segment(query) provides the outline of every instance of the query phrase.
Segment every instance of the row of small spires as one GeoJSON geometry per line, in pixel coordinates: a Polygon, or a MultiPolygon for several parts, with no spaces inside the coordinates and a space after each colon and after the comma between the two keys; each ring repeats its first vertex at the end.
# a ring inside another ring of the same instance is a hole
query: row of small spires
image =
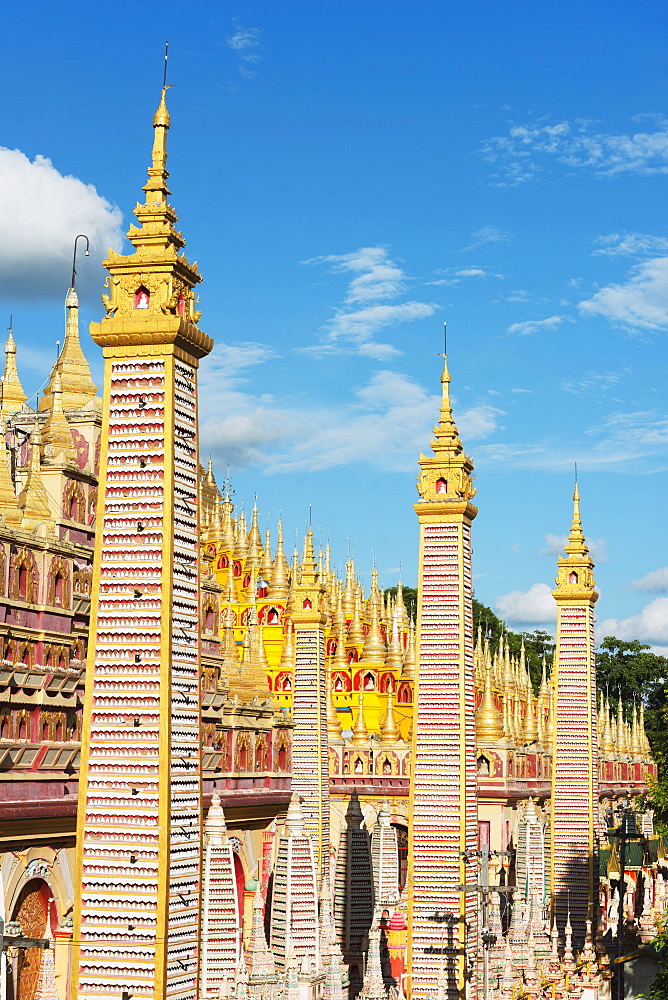
{"type": "MultiPolygon", "coordinates": [[[[474,655],[477,687],[482,690],[482,698],[476,714],[476,729],[478,741],[483,746],[506,740],[518,746],[530,744],[551,745],[553,737],[553,686],[551,674],[547,675],[545,657],[543,657],[542,674],[538,697],[534,694],[523,643],[518,657],[511,656],[507,641],[503,636],[496,652],[493,656],[489,644],[479,631],[474,655]]],[[[618,703],[616,719],[612,717],[608,699],[600,694],[597,719],[599,749],[603,755],[651,759],[651,748],[646,734],[644,722],[644,707],[642,703],[626,711],[621,698],[618,703]]]]}

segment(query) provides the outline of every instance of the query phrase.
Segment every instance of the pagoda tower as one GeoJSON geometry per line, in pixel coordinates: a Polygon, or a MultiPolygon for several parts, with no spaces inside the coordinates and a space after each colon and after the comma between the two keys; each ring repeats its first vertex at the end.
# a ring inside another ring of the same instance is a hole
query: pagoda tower
{"type": "Polygon", "coordinates": [[[292,760],[292,791],[301,797],[305,831],[313,838],[319,885],[323,875],[329,877],[329,759],[325,641],[325,629],[327,618],[325,607],[326,589],[314,557],[312,528],[309,528],[305,541],[303,557],[297,579],[290,583],[294,602],[291,618],[294,628],[295,659],[294,672],[292,760]]]}
{"type": "Polygon", "coordinates": [[[574,508],[571,530],[565,548],[566,555],[558,558],[556,584],[553,594],[557,603],[557,638],[553,671],[553,716],[554,720],[550,839],[550,884],[553,912],[559,930],[564,931],[569,909],[575,946],[580,947],[584,944],[587,915],[596,905],[598,895],[596,874],[598,866],[595,832],[598,809],[598,758],[594,610],[598,595],[593,574],[594,565],[585,541],[580,516],[580,493],[576,482],[573,500],[574,508]]]}
{"type": "Polygon", "coordinates": [[[371,835],[371,849],[374,880],[374,893],[376,906],[392,906],[397,904],[399,900],[399,862],[397,836],[396,828],[391,825],[391,814],[387,801],[384,800],[379,810],[376,825],[371,835]]]}
{"type": "Polygon", "coordinates": [[[458,886],[466,882],[476,884],[476,874],[467,867],[464,852],[477,850],[477,801],[473,621],[472,615],[471,524],[478,511],[473,504],[472,463],[465,453],[452,414],[449,392],[450,374],[444,357],[440,416],[431,441],[433,456],[420,455],[419,500],[415,506],[420,528],[418,584],[418,640],[409,806],[409,890],[407,981],[409,995],[420,1000],[431,994],[463,997],[465,989],[475,990],[478,930],[476,893],[463,893],[458,886]]]}
{"type": "Polygon", "coordinates": [[[280,836],[275,867],[271,919],[271,946],[277,971],[284,973],[289,968],[291,955],[302,965],[318,969],[321,965],[318,914],[318,896],[316,884],[316,867],[312,839],[306,830],[299,795],[294,792],[286,815],[285,832],[280,836]]]}
{"type": "Polygon", "coordinates": [[[105,318],[91,325],[92,338],[102,347],[105,360],[98,519],[94,561],[93,590],[79,788],[72,996],[193,1000],[198,996],[200,925],[201,774],[199,692],[198,466],[197,371],[199,360],[211,351],[213,341],[198,329],[194,290],[201,276],[180,252],[185,242],[175,227],[177,216],[168,202],[166,138],[170,122],[164,88],[154,119],[154,139],[145,202],[133,210],[140,224],[127,232],[136,252],[126,256],[109,251],[105,318]]]}
{"type": "Polygon", "coordinates": [[[241,927],[241,915],[236,881],[233,848],[228,839],[224,813],[218,793],[214,791],[204,827],[203,876],[201,934],[201,972],[200,997],[204,1000],[208,997],[220,998],[220,983],[233,977],[240,957],[241,927]]]}

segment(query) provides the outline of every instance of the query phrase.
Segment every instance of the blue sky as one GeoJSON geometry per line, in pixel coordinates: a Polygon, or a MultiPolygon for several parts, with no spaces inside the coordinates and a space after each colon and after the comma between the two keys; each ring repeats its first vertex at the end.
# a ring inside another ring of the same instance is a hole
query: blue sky
{"type": "MultiPolygon", "coordinates": [[[[594,544],[603,630],[668,649],[668,562],[665,515],[668,420],[665,397],[668,300],[666,13],[664,4],[476,2],[196,2],[187,9],[168,0],[148,13],[121,1],[111,17],[101,4],[21,4],[3,11],[6,45],[0,70],[4,97],[0,133],[0,308],[13,315],[22,375],[30,393],[42,384],[62,332],[62,304],[69,280],[72,238],[83,231],[93,239],[93,254],[78,265],[83,320],[100,319],[101,262],[107,244],[120,248],[144,179],[162,70],[162,44],[170,40],[170,184],[190,258],[200,262],[202,327],[217,343],[202,371],[203,458],[210,454],[221,481],[230,463],[237,501],[257,502],[274,527],[282,510],[289,544],[308,521],[308,506],[340,565],[350,544],[366,581],[374,550],[383,583],[416,580],[415,476],[417,452],[426,448],[437,412],[443,323],[446,319],[456,418],[476,466],[479,512],[475,527],[475,593],[520,628],[549,625],[555,558],[570,522],[573,462],[578,461],[585,532],[594,544]]],[[[83,342],[99,376],[99,354],[86,335],[83,342]]]]}

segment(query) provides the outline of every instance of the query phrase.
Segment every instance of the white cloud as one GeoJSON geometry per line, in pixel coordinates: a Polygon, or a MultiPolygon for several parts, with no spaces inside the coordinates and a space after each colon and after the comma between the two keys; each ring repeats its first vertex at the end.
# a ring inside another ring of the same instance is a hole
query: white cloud
{"type": "Polygon", "coordinates": [[[660,597],[647,604],[639,614],[621,620],[612,618],[602,622],[597,630],[599,637],[611,635],[626,641],[637,640],[651,644],[668,644],[668,597],[660,597]]]}
{"type": "Polygon", "coordinates": [[[651,234],[646,234],[635,232],[625,232],[599,236],[594,242],[600,245],[597,249],[593,251],[593,255],[622,256],[642,256],[662,254],[668,253],[668,238],[651,234]]]}
{"type": "Polygon", "coordinates": [[[541,441],[519,441],[484,444],[476,448],[476,464],[479,469],[486,463],[503,463],[514,468],[527,468],[554,471],[572,469],[574,458],[582,470],[613,470],[626,474],[646,474],[665,470],[668,466],[668,416],[655,410],[630,412],[615,412],[599,419],[583,431],[584,438],[556,443],[554,437],[541,441]]]}
{"type": "Polygon", "coordinates": [[[569,318],[555,315],[541,320],[530,320],[517,322],[512,324],[507,328],[506,332],[511,335],[515,335],[526,336],[554,329],[569,318]]]}
{"type": "MultiPolygon", "coordinates": [[[[544,535],[546,547],[538,551],[540,555],[545,555],[558,556],[565,555],[564,547],[568,540],[567,534],[559,535],[547,533],[544,535]]],[[[595,563],[599,563],[607,561],[607,556],[605,550],[605,539],[601,538],[596,539],[592,538],[586,538],[586,544],[595,563]]]]}
{"type": "Polygon", "coordinates": [[[520,124],[511,126],[507,135],[493,137],[483,143],[482,154],[487,161],[498,165],[497,179],[502,186],[515,186],[533,178],[552,161],[571,170],[589,170],[600,176],[613,176],[621,173],[660,174],[668,172],[668,122],[658,118],[656,131],[617,135],[593,130],[591,122],[577,120],[573,122],[564,121],[554,124],[520,124]]]}
{"type": "Polygon", "coordinates": [[[90,259],[85,259],[83,242],[79,243],[77,288],[83,295],[96,286],[101,290],[102,276],[99,266],[109,247],[120,250],[122,239],[120,209],[101,196],[94,187],[73,176],[61,174],[47,157],[39,155],[32,161],[19,150],[0,148],[0,297],[13,300],[64,297],[70,282],[74,238],[81,233],[90,238],[90,259]]]}
{"type": "Polygon", "coordinates": [[[642,578],[635,581],[631,584],[632,589],[641,591],[656,592],[668,591],[668,567],[664,567],[651,572],[642,578]]]}
{"type": "Polygon", "coordinates": [[[470,234],[471,244],[461,249],[461,253],[472,251],[486,245],[498,243],[509,243],[514,241],[514,234],[491,225],[486,225],[470,234]]]}
{"type": "MultiPolygon", "coordinates": [[[[224,357],[215,348],[212,356],[203,361],[201,379],[202,438],[204,450],[211,449],[220,462],[238,467],[254,465],[269,473],[320,470],[360,463],[394,471],[410,472],[414,469],[416,455],[424,446],[438,414],[440,395],[433,394],[405,374],[389,370],[378,371],[345,402],[301,409],[292,402],[242,392],[239,377],[230,377],[224,366],[224,357]]],[[[495,430],[501,411],[482,404],[455,415],[462,433],[468,440],[483,439],[495,430]]]]}
{"type": "Polygon", "coordinates": [[[427,285],[437,286],[442,285],[449,286],[459,284],[463,278],[479,277],[484,278],[491,277],[503,279],[504,275],[490,271],[487,267],[478,265],[478,266],[471,265],[471,266],[460,268],[453,267],[444,269],[439,269],[436,273],[444,275],[444,277],[426,282],[427,285]]]}
{"type": "Polygon", "coordinates": [[[526,591],[516,590],[501,596],[495,602],[494,608],[504,620],[515,623],[538,624],[554,624],[556,617],[556,605],[549,586],[543,583],[535,583],[526,591]]]}
{"type": "Polygon", "coordinates": [[[605,395],[614,386],[620,381],[621,377],[619,373],[610,372],[606,373],[590,372],[576,382],[561,381],[560,386],[562,390],[575,395],[585,395],[590,396],[596,393],[605,395]]]}
{"type": "Polygon", "coordinates": [[[216,377],[225,378],[235,374],[242,370],[280,357],[274,349],[265,344],[256,342],[242,342],[235,344],[226,344],[222,342],[217,342],[211,355],[209,365],[215,368],[216,377]]]}
{"type": "Polygon", "coordinates": [[[238,68],[243,77],[252,78],[258,74],[251,68],[251,64],[259,62],[261,58],[261,33],[259,29],[244,27],[237,23],[234,34],[226,36],[227,45],[236,52],[239,58],[238,68]]]}
{"type": "Polygon", "coordinates": [[[630,329],[649,331],[658,331],[668,328],[668,256],[655,258],[637,265],[632,270],[626,283],[609,285],[596,293],[589,299],[579,303],[579,309],[586,314],[603,316],[615,323],[630,329]]]}
{"type": "Polygon", "coordinates": [[[328,255],[312,258],[304,263],[311,264],[331,264],[334,272],[352,272],[357,276],[351,280],[345,299],[346,303],[374,302],[395,297],[406,289],[406,276],[401,268],[388,257],[387,249],[383,247],[366,247],[350,253],[341,255],[328,255]]]}
{"type": "Polygon", "coordinates": [[[383,247],[364,247],[348,254],[319,256],[303,262],[310,265],[328,265],[332,272],[351,275],[342,305],[335,309],[335,315],[323,326],[320,343],[306,349],[311,355],[325,355],[346,350],[378,360],[385,360],[402,353],[390,344],[378,344],[372,339],[376,333],[387,327],[428,317],[436,311],[436,304],[417,301],[391,303],[387,301],[403,294],[408,286],[408,277],[400,266],[389,257],[387,249],[383,247]]]}

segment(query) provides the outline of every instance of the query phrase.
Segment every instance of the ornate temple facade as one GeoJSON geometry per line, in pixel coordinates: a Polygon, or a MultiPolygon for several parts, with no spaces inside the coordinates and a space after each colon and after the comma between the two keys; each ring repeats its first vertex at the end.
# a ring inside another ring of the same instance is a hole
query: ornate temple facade
{"type": "Polygon", "coordinates": [[[40,402],[25,398],[10,333],[0,393],[0,759],[0,870],[4,921],[51,947],[9,950],[7,987],[12,1000],[144,997],[371,1000],[410,995],[416,998],[547,996],[605,1000],[610,994],[610,956],[621,918],[628,943],[649,941],[657,914],[666,909],[667,846],[654,834],[651,815],[628,810],[655,772],[640,707],[597,703],[593,646],[594,570],[581,526],[578,491],[566,554],[558,560],[555,595],[556,654],[534,685],[526,657],[473,631],[471,582],[472,470],[451,413],[447,362],[442,375],[442,400],[429,456],[419,456],[418,615],[408,612],[400,582],[394,594],[381,591],[375,569],[367,592],[349,558],[343,580],[308,531],[301,552],[285,553],[281,524],[261,532],[257,504],[248,519],[198,456],[197,365],[213,343],[200,330],[194,292],[201,275],[186,261],[167,187],[166,142],[169,118],[163,93],[155,118],[152,158],[128,256],[109,254],[105,316],[91,331],[105,358],[105,396],[99,398],[79,342],[77,292],[68,290],[65,341],[40,402]],[[618,833],[623,818],[627,835],[622,868],[618,833]]]}

